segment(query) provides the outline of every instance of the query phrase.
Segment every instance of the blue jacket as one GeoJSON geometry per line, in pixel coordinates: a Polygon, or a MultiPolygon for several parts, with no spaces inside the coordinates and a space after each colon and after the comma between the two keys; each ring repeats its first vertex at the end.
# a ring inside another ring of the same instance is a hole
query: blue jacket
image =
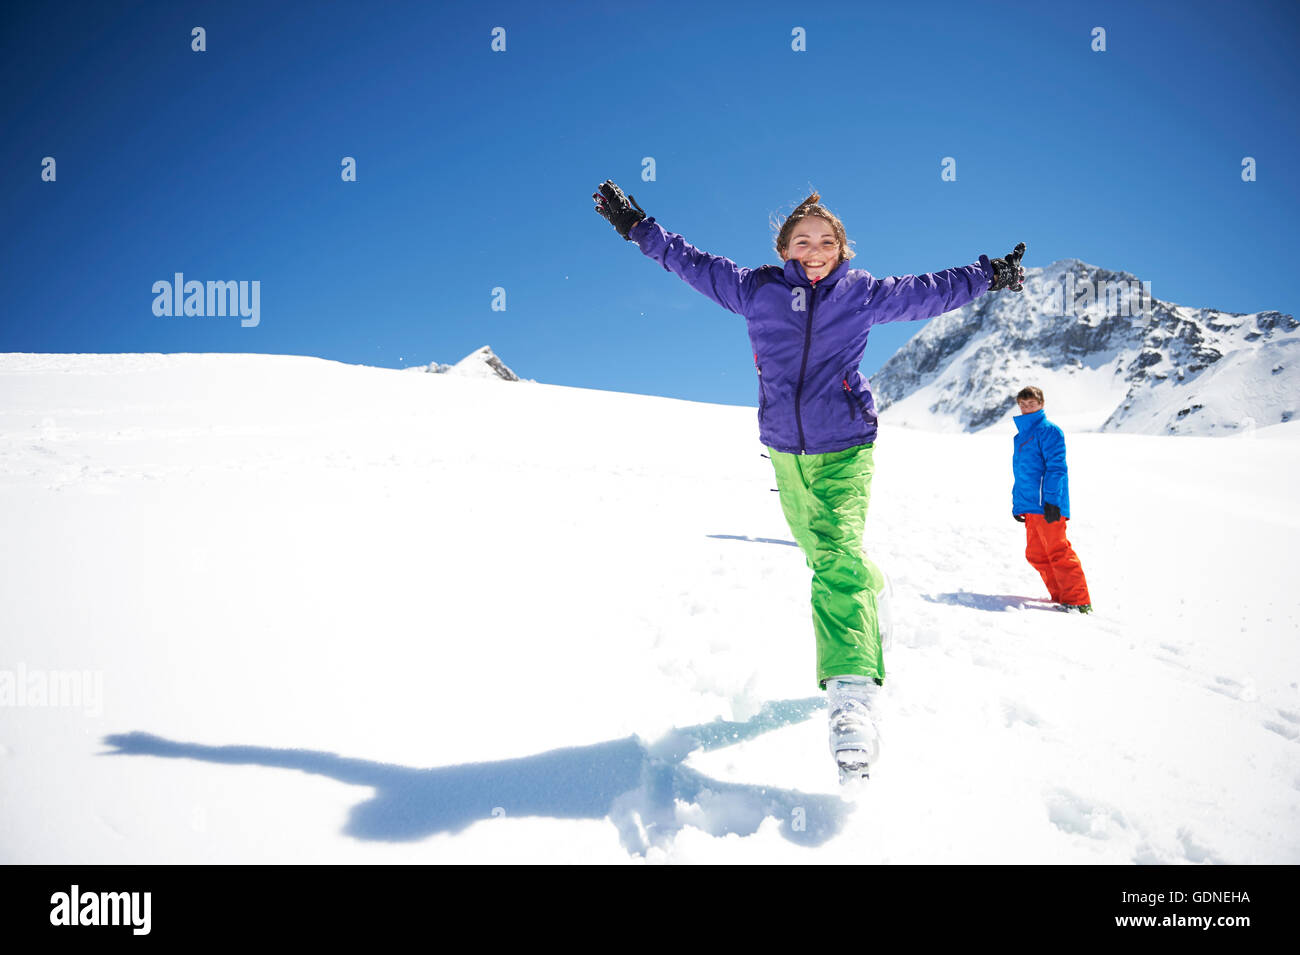
{"type": "Polygon", "coordinates": [[[1014,479],[1012,509],[1014,514],[1044,514],[1044,502],[1059,507],[1062,518],[1069,518],[1068,472],[1064,437],[1060,428],[1046,419],[1044,409],[1029,414],[1013,417],[1018,432],[1014,439],[1013,466],[1014,479]]]}
{"type": "Polygon", "coordinates": [[[781,452],[815,454],[844,450],[876,440],[877,419],[869,384],[858,370],[872,324],[927,319],[963,306],[987,291],[995,273],[986,255],[976,263],[935,273],[879,278],[844,261],[814,285],[797,261],[745,269],[728,259],[700,251],[647,216],[628,232],[641,251],[716,303],[746,318],[759,381],[759,438],[764,444],[781,452]]]}

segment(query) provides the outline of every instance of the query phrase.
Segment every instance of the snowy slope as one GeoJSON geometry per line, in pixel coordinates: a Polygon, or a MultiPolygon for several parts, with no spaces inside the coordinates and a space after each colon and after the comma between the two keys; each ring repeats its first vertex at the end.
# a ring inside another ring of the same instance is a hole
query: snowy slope
{"type": "Polygon", "coordinates": [[[1017,410],[1012,396],[1027,384],[1043,388],[1051,419],[1074,429],[1136,433],[1220,436],[1285,423],[1300,410],[1300,367],[1291,360],[1300,341],[1300,321],[1275,311],[1239,314],[1163,302],[1132,274],[1108,270],[1066,258],[1041,268],[1026,268],[1025,292],[989,294],[931,321],[870,378],[879,409],[889,409],[898,421],[949,432],[1007,428],[1017,410]]]}
{"type": "Polygon", "coordinates": [[[868,547],[894,577],[896,633],[883,705],[884,756],[865,794],[849,800],[836,785],[814,673],[807,569],[783,522],[750,409],[535,384],[424,375],[284,355],[0,355],[0,693],[0,863],[569,861],[626,862],[1300,862],[1300,598],[1291,584],[1300,448],[1292,423],[1225,440],[1071,433],[1072,532],[1100,612],[1085,618],[1047,611],[1009,508],[1010,433],[940,434],[881,421],[868,547]],[[53,707],[15,696],[80,674],[103,695],[53,707]]]}
{"type": "Polygon", "coordinates": [[[1152,434],[1166,433],[1182,425],[1206,435],[1249,431],[1258,427],[1282,425],[1300,416],[1300,337],[1268,343],[1256,349],[1243,349],[1229,354],[1191,381],[1173,383],[1169,388],[1145,390],[1133,396],[1122,410],[1129,431],[1152,434]]]}
{"type": "Polygon", "coordinates": [[[456,377],[464,377],[518,381],[519,377],[495,354],[489,346],[482,346],[469,354],[458,362],[450,365],[432,362],[427,365],[413,366],[402,369],[406,371],[420,371],[450,375],[456,377]]]}

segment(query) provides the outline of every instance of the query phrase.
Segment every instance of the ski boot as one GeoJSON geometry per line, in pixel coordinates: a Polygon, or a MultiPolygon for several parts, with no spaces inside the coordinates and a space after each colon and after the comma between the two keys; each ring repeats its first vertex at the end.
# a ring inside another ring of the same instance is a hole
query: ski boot
{"type": "Polygon", "coordinates": [[[828,696],[830,750],[838,765],[841,785],[853,780],[869,778],[869,766],[878,759],[879,737],[871,718],[871,704],[879,688],[871,678],[854,675],[830,678],[826,681],[828,696]]]}

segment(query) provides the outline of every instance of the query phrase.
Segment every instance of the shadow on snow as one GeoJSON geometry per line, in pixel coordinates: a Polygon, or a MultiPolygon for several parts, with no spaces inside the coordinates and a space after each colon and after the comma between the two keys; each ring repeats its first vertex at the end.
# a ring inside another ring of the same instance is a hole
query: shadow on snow
{"type": "Polygon", "coordinates": [[[715,539],[734,540],[763,543],[776,544],[795,547],[799,546],[796,542],[788,540],[765,538],[756,538],[743,535],[717,534],[708,534],[707,537],[715,539]]]}
{"type": "Polygon", "coordinates": [[[1013,595],[993,595],[964,592],[937,594],[922,594],[923,599],[929,602],[969,607],[974,609],[1000,612],[1029,609],[1059,611],[1061,606],[1046,598],[1035,598],[1013,595]]]}
{"type": "Polygon", "coordinates": [[[756,716],[744,722],[716,721],[672,730],[651,744],[635,736],[586,746],[563,748],[515,759],[429,768],[416,768],[340,756],[326,752],[241,745],[215,746],[174,741],[142,732],[107,735],[103,742],[116,749],[99,755],[144,755],[297,770],[375,789],[372,798],[353,807],[343,832],[353,838],[389,842],[415,841],[438,833],[454,833],[503,811],[510,817],[540,816],[561,819],[609,819],[618,830],[622,847],[639,856],[651,846],[667,848],[684,825],[696,826],[714,836],[753,834],[766,817],[778,819],[785,839],[808,847],[822,844],[841,830],[851,806],[839,797],[717,781],[683,764],[691,752],[721,749],[807,719],[825,706],[823,697],[768,702],[756,716]]]}

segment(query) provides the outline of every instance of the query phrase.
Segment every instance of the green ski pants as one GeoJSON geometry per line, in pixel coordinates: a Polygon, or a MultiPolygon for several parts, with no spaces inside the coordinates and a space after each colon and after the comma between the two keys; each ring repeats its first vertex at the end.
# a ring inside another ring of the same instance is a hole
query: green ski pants
{"type": "Polygon", "coordinates": [[[879,633],[876,596],[883,587],[883,573],[863,552],[863,535],[873,469],[873,443],[836,452],[798,455],[768,449],[775,472],[783,512],[813,574],[811,600],[817,655],[817,684],[824,691],[827,677],[856,674],[870,677],[883,684],[885,672],[879,633]]]}

